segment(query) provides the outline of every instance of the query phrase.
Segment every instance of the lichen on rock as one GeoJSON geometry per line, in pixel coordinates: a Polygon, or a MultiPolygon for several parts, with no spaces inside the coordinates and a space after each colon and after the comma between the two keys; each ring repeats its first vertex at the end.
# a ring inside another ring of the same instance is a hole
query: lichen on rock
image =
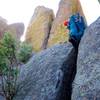
{"type": "Polygon", "coordinates": [[[27,29],[26,36],[26,41],[32,44],[33,46],[33,50],[36,51],[40,51],[41,49],[45,49],[47,47],[49,35],[50,33],[52,22],[54,18],[54,15],[52,10],[48,8],[42,6],[38,6],[35,10],[34,14],[31,19],[31,20],[27,29]]]}
{"type": "Polygon", "coordinates": [[[50,36],[48,44],[49,47],[57,43],[59,43],[63,42],[68,41],[68,31],[64,25],[63,24],[64,21],[68,19],[69,19],[69,18],[71,15],[77,13],[75,12],[79,12],[83,17],[84,15],[80,2],[78,1],[80,0],[61,0],[59,4],[59,7],[57,12],[56,17],[53,22],[52,27],[50,32],[50,36]]]}

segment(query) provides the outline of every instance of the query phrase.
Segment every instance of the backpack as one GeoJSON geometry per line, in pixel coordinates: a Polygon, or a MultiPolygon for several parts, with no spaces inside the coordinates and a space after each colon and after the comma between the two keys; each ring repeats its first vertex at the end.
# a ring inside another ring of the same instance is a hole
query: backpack
{"type": "Polygon", "coordinates": [[[78,13],[74,15],[73,14],[75,22],[79,32],[80,31],[81,31],[85,29],[86,27],[86,23],[85,25],[84,18],[83,17],[78,14],[80,13],[78,13]]]}

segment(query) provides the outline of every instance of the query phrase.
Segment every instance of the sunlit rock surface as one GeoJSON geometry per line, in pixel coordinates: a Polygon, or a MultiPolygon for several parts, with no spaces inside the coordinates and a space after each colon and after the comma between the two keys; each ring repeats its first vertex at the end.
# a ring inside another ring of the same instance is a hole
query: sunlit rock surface
{"type": "Polygon", "coordinates": [[[67,35],[68,31],[64,25],[63,26],[63,22],[67,19],[73,14],[77,12],[78,12],[82,15],[84,16],[82,8],[80,3],[79,0],[61,0],[59,4],[59,8],[55,19],[54,19],[50,34],[50,36],[48,46],[52,46],[53,44],[58,43],[64,42],[68,40],[68,33],[67,35]]]}
{"type": "Polygon", "coordinates": [[[32,44],[33,46],[33,50],[36,51],[40,51],[41,49],[45,49],[47,48],[48,40],[50,33],[52,22],[54,18],[54,15],[52,10],[48,8],[42,6],[38,6],[35,10],[35,11],[32,17],[27,30],[26,35],[26,41],[32,44]]]}

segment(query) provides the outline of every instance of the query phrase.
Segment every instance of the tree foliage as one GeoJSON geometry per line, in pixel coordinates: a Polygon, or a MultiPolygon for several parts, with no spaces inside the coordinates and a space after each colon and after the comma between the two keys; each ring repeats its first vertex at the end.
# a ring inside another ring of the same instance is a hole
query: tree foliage
{"type": "Polygon", "coordinates": [[[9,34],[11,33],[4,33],[4,35],[2,39],[0,41],[0,76],[1,86],[2,92],[0,94],[2,94],[6,99],[7,100],[12,100],[14,96],[15,95],[17,90],[16,86],[19,70],[19,68],[18,70],[20,63],[18,62],[21,62],[26,63],[30,57],[32,53],[32,46],[26,43],[21,43],[17,41],[16,40],[12,35],[9,34]]]}
{"type": "Polygon", "coordinates": [[[6,99],[7,100],[12,100],[14,95],[15,95],[16,91],[16,85],[18,74],[18,61],[16,56],[17,48],[16,42],[14,38],[8,33],[5,33],[4,36],[0,41],[0,74],[2,85],[2,94],[6,99]]]}
{"type": "Polygon", "coordinates": [[[24,63],[26,63],[28,61],[32,54],[32,46],[29,44],[24,42],[20,44],[20,47],[18,51],[18,57],[19,61],[20,61],[24,63]]]}

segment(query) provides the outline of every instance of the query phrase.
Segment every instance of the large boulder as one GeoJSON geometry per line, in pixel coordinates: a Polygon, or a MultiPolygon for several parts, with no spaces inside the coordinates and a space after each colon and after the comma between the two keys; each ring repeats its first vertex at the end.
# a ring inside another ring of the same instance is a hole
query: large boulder
{"type": "Polygon", "coordinates": [[[5,19],[1,17],[0,18],[0,38],[2,38],[4,31],[7,26],[7,22],[6,19],[5,19]]]}
{"type": "Polygon", "coordinates": [[[2,86],[1,75],[0,78],[0,100],[5,100],[5,99],[2,94],[3,93],[2,90],[2,86]]]}
{"type": "Polygon", "coordinates": [[[15,97],[14,96],[14,100],[69,100],[71,99],[67,99],[71,97],[71,85],[75,75],[76,71],[76,61],[77,53],[73,48],[71,44],[60,44],[53,46],[53,47],[43,51],[33,56],[31,60],[23,67],[20,73],[19,78],[17,93],[15,97]],[[61,99],[62,98],[64,99],[61,99]]]}
{"type": "Polygon", "coordinates": [[[76,77],[74,83],[73,93],[72,96],[72,100],[100,100],[100,16],[96,21],[87,28],[80,44],[78,57],[77,66],[77,72],[76,77]]]}
{"type": "Polygon", "coordinates": [[[35,10],[34,15],[32,17],[26,32],[26,41],[32,44],[33,45],[33,49],[36,51],[38,51],[42,49],[46,49],[47,48],[48,40],[51,28],[52,22],[54,18],[53,10],[50,9],[42,6],[38,6],[35,10]]]}
{"type": "Polygon", "coordinates": [[[0,18],[0,40],[6,31],[7,32],[8,32],[18,40],[20,41],[21,36],[23,35],[25,26],[24,25],[23,23],[19,23],[7,24],[7,20],[1,17],[0,18]]]}
{"type": "Polygon", "coordinates": [[[68,29],[66,32],[66,28],[63,24],[64,21],[70,17],[73,13],[78,12],[82,15],[84,16],[83,11],[81,7],[81,5],[79,1],[80,0],[61,0],[59,4],[59,8],[55,19],[54,19],[50,34],[49,43],[48,41],[48,46],[51,46],[56,43],[64,42],[68,40],[68,33],[67,35],[68,31],[68,29]]]}
{"type": "Polygon", "coordinates": [[[24,25],[23,23],[12,23],[14,24],[9,24],[6,28],[5,32],[9,32],[10,33],[15,37],[16,37],[17,40],[20,40],[21,36],[23,35],[25,26],[24,25]]]}
{"type": "Polygon", "coordinates": [[[0,100],[4,100],[6,99],[2,96],[0,96],[0,100]]]}

